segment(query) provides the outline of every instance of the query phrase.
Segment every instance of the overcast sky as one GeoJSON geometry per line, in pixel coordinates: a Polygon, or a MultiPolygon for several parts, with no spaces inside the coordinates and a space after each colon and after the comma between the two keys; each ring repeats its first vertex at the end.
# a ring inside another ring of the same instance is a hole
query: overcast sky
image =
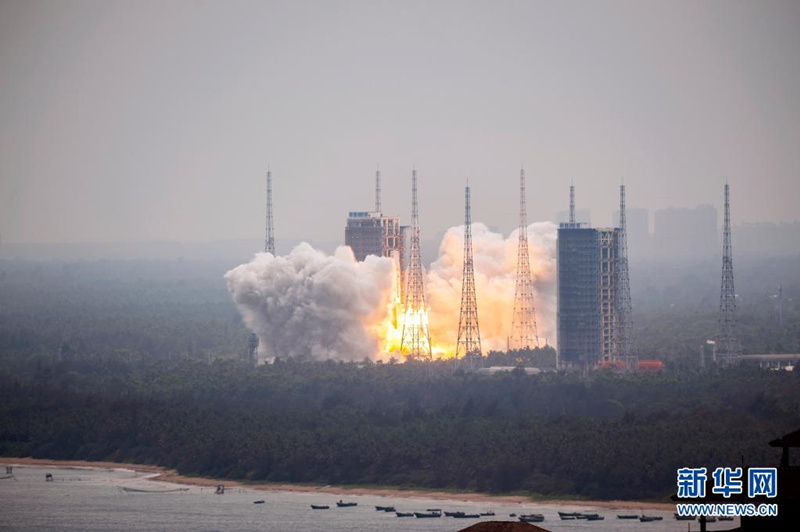
{"type": "Polygon", "coordinates": [[[266,165],[273,169],[277,237],[342,241],[347,211],[372,209],[375,165],[381,163],[384,211],[410,218],[410,168],[419,168],[421,228],[427,238],[463,221],[463,187],[467,178],[473,187],[473,218],[509,233],[517,224],[517,173],[522,162],[527,172],[529,220],[551,219],[567,205],[569,180],[576,182],[578,207],[591,209],[594,224],[610,224],[621,178],[628,186],[628,206],[654,208],[711,203],[721,210],[722,184],[732,184],[733,222],[796,220],[800,193],[800,1],[647,2],[427,1],[146,2],[1,0],[0,5],[0,231],[4,242],[59,242],[173,240],[196,241],[262,236],[266,165]]]}

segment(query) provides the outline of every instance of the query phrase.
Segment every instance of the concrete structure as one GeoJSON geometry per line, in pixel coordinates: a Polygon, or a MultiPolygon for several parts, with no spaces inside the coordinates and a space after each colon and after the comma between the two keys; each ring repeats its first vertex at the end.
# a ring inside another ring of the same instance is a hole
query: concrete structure
{"type": "Polygon", "coordinates": [[[558,368],[586,370],[591,369],[602,363],[617,363],[618,352],[617,332],[619,299],[617,293],[619,287],[618,262],[620,251],[620,228],[596,229],[585,227],[580,223],[564,223],[559,226],[557,247],[558,263],[557,271],[558,297],[557,324],[558,334],[558,368]]]}
{"type": "Polygon", "coordinates": [[[376,170],[375,200],[375,211],[349,211],[345,233],[345,244],[351,248],[357,261],[364,261],[367,256],[372,255],[383,257],[390,257],[396,260],[398,276],[396,283],[397,289],[395,296],[398,302],[402,301],[405,278],[405,233],[406,227],[400,225],[400,216],[385,216],[381,210],[381,190],[380,171],[376,170]]]}
{"type": "Polygon", "coordinates": [[[345,230],[345,244],[351,247],[357,260],[362,261],[369,255],[392,257],[395,252],[402,258],[404,249],[404,240],[403,229],[400,224],[399,216],[386,216],[378,212],[371,212],[353,211],[349,213],[345,230]]]}

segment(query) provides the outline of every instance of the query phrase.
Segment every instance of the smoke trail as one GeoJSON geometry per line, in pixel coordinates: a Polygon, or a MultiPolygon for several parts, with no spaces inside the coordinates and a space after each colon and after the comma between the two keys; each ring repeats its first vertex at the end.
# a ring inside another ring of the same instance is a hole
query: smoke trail
{"type": "MultiPolygon", "coordinates": [[[[500,234],[492,232],[482,223],[474,223],[472,227],[474,268],[480,330],[483,350],[505,350],[512,318],[515,289],[518,236],[518,229],[505,238],[500,234]]],[[[430,310],[429,320],[432,338],[440,353],[451,354],[455,351],[461,296],[461,284],[463,269],[463,238],[464,226],[450,228],[446,233],[439,248],[439,258],[432,264],[427,277],[427,291],[430,310]]],[[[555,338],[555,321],[556,303],[555,299],[556,245],[557,233],[555,224],[549,222],[533,223],[527,228],[532,276],[533,274],[538,332],[542,346],[546,338],[551,343],[555,338]]]]}
{"type": "Polygon", "coordinates": [[[387,319],[395,274],[393,259],[369,256],[363,263],[356,262],[350,249],[346,247],[339,247],[333,256],[328,256],[303,242],[287,256],[274,256],[268,253],[258,253],[251,262],[234,268],[225,274],[227,286],[247,326],[259,336],[261,358],[297,356],[318,359],[360,360],[366,357],[374,357],[379,350],[379,335],[376,328],[387,319]]]}

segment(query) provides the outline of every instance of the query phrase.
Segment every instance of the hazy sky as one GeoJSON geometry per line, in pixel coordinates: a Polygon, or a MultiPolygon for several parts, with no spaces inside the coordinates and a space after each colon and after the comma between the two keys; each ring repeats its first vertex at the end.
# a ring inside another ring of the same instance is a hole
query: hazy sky
{"type": "Polygon", "coordinates": [[[734,222],[796,220],[800,193],[800,1],[647,2],[427,1],[146,2],[1,0],[0,5],[0,231],[4,242],[49,242],[222,239],[263,235],[265,169],[270,163],[274,178],[276,236],[342,241],[347,211],[372,209],[375,164],[382,166],[384,211],[409,217],[411,165],[419,169],[422,232],[428,238],[463,220],[463,183],[473,185],[473,219],[508,232],[517,224],[517,171],[523,162],[528,176],[529,220],[551,219],[566,206],[569,181],[575,179],[578,206],[591,209],[594,224],[609,224],[617,202],[617,186],[624,177],[630,206],[654,208],[710,203],[720,207],[724,180],[731,182],[734,222]]]}

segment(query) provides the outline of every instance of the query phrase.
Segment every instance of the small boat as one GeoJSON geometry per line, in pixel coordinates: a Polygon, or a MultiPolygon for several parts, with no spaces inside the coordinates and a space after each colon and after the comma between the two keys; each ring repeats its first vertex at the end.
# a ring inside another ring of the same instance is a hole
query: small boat
{"type": "Polygon", "coordinates": [[[189,491],[189,488],[184,488],[162,489],[154,490],[142,489],[126,487],[121,487],[122,491],[132,493],[147,493],[158,494],[169,493],[182,492],[189,491]]]}
{"type": "Polygon", "coordinates": [[[518,517],[519,521],[527,523],[538,522],[543,522],[545,518],[542,514],[528,514],[526,515],[521,515],[518,517]]]}
{"type": "Polygon", "coordinates": [[[577,512],[563,512],[559,511],[558,513],[561,518],[574,519],[579,515],[577,512]]]}
{"type": "Polygon", "coordinates": [[[393,512],[395,512],[395,507],[391,506],[375,506],[376,511],[393,512]]]}
{"type": "Polygon", "coordinates": [[[648,522],[659,521],[663,520],[663,516],[651,516],[643,515],[639,517],[640,522],[648,522]]]}
{"type": "Polygon", "coordinates": [[[417,518],[439,518],[442,516],[441,512],[414,512],[414,516],[417,518]]]}
{"type": "Polygon", "coordinates": [[[449,512],[445,511],[444,513],[443,511],[443,515],[447,517],[454,517],[456,513],[457,514],[461,514],[464,512],[449,512]]]}
{"type": "Polygon", "coordinates": [[[254,501],[254,504],[263,504],[266,502],[263,500],[258,500],[254,501]]]}
{"type": "Polygon", "coordinates": [[[433,508],[435,509],[426,509],[427,512],[435,512],[442,513],[442,510],[438,508],[433,508]]]}
{"type": "Polygon", "coordinates": [[[675,519],[679,521],[693,521],[697,518],[696,517],[691,515],[681,515],[676,512],[675,514],[674,512],[675,519]]]}
{"type": "Polygon", "coordinates": [[[632,520],[639,519],[639,515],[637,514],[623,514],[621,515],[617,515],[618,520],[619,519],[628,520],[632,520]]]}
{"type": "Polygon", "coordinates": [[[469,514],[462,512],[456,512],[452,517],[457,518],[479,519],[481,516],[480,514],[469,514]]]}
{"type": "Polygon", "coordinates": [[[317,510],[325,510],[329,509],[329,506],[327,505],[316,505],[312,504],[311,507],[312,509],[317,510]]]}
{"type": "Polygon", "coordinates": [[[509,514],[509,517],[517,517],[517,514],[513,513],[509,514]]]}
{"type": "Polygon", "coordinates": [[[396,513],[396,517],[400,518],[405,517],[414,517],[414,513],[409,513],[411,512],[406,513],[402,512],[394,512],[396,513]]]}
{"type": "Polygon", "coordinates": [[[590,521],[594,521],[603,520],[606,518],[605,517],[598,514],[591,514],[587,516],[587,520],[590,521]]]}
{"type": "Polygon", "coordinates": [[[353,507],[357,506],[357,502],[344,502],[341,500],[336,503],[338,508],[339,507],[353,507]]]}
{"type": "Polygon", "coordinates": [[[488,511],[490,512],[485,512],[479,513],[480,516],[485,517],[491,516],[495,516],[495,513],[492,511],[488,511]]]}

